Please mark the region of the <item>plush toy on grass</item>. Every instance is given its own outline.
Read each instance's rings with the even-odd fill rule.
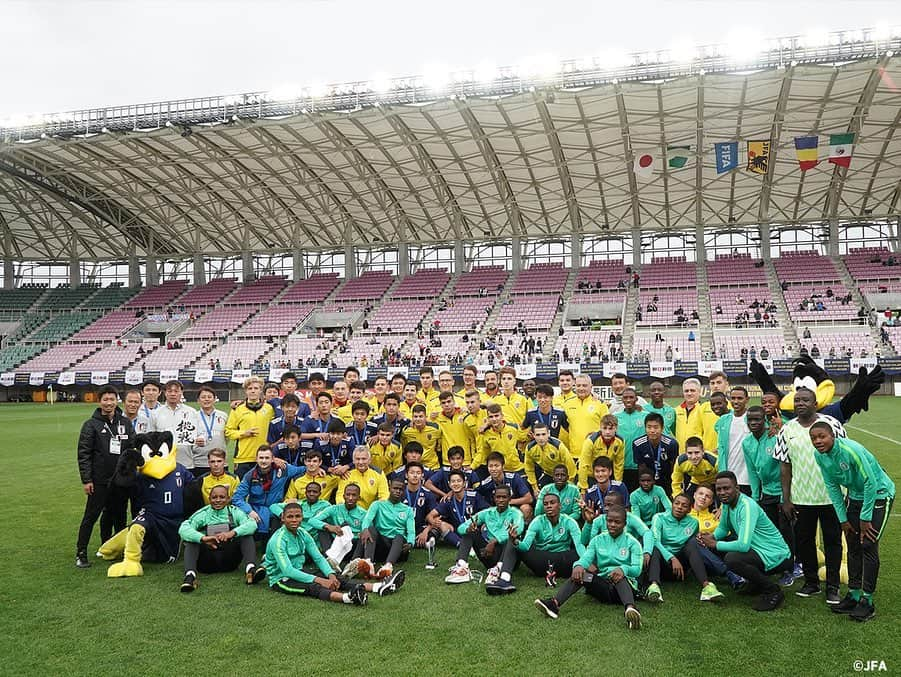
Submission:
[[[115,560],[123,556],[123,561],[110,565],[108,577],[127,577],[143,575],[142,562],[156,562],[171,563],[177,559],[180,544],[178,530],[184,515],[184,490],[193,479],[191,472],[176,462],[176,449],[170,432],[141,433],[135,437],[133,447],[124,450],[112,480],[113,485],[131,491],[139,511],[129,526],[116,534],[101,546],[99,553],[105,560]]]

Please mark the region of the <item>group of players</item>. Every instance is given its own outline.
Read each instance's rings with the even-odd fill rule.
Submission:
[[[185,562],[184,593],[197,589],[199,572],[235,570],[243,558],[248,585],[267,579],[273,590],[351,604],[365,604],[369,593],[388,595],[402,586],[405,573],[396,567],[416,547],[426,548],[432,569],[439,544],[456,548],[455,563],[445,580],[449,585],[482,579],[469,565],[473,555],[487,568],[484,580],[489,595],[514,592],[513,574],[519,563],[553,587],[564,581],[553,597],[534,600],[541,612],[556,619],[564,602],[580,588],[601,601],[620,604],[630,629],[642,625],[636,598],[661,603],[663,580],[683,580],[689,568],[700,586],[702,602],[723,599],[714,579],[759,596],[753,608],[769,612],[784,603],[784,588],[803,576],[799,597],[820,594],[815,536],[820,523],[826,560],[826,598],[832,610],[862,621],[871,619],[879,562],[878,545],[894,496],[894,486],[870,452],[848,438],[839,420],[817,412],[815,392],[801,387],[795,391],[793,420],[781,414],[777,393],[764,393],[761,406],[750,406],[746,388],[731,387],[722,371],[709,375],[710,400],[700,402],[701,382],[693,377],[682,382],[683,403],[666,405],[664,384],[651,382],[644,401],[622,373],[611,376],[612,398],[600,400],[588,375],[561,371],[558,386],[528,384],[521,393],[511,366],[483,374],[485,389],[478,389],[476,368],[467,365],[459,390],[450,372],[421,368],[418,384],[400,374],[375,378],[370,391],[352,366],[328,391],[322,374],[311,374],[303,393],[293,372],[285,373],[277,386],[252,376],[243,383],[245,399],[233,402],[228,413],[216,408],[216,391],[200,387],[197,410],[185,404],[178,380],[124,392],[121,412],[105,403],[85,426],[124,420],[133,432],[170,431],[177,446],[177,460],[197,478],[193,483],[202,506],[180,526]],[[106,487],[111,463],[79,443],[79,466],[88,498],[77,546],[76,565],[88,567],[87,544],[99,516],[103,538],[125,522],[125,498]],[[847,538],[849,587],[844,599],[838,595],[843,532]],[[233,474],[226,470],[228,446],[235,446]],[[255,540],[264,543],[263,563],[257,565]]]

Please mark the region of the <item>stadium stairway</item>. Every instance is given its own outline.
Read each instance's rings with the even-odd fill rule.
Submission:
[[[841,257],[833,257],[834,264],[840,275],[841,280],[846,287],[851,291],[854,302],[860,307],[863,307],[867,312],[867,318],[871,318],[873,309],[865,295],[861,293],[858,283],[854,279],[847,267],[845,260]],[[874,345],[878,347],[880,356],[884,357],[898,355],[891,343],[882,343],[880,335],[879,327],[868,321],[867,326]]]
[[[452,293],[460,276],[460,273],[456,273],[450,276],[447,284],[435,298],[433,303],[429,310],[422,319],[422,324],[425,335],[428,331],[438,312],[438,309],[442,300],[448,300],[452,297]],[[418,338],[414,332],[402,344],[400,350],[404,354],[408,351],[412,351],[413,347],[418,341]]]
[[[543,351],[542,355],[545,361],[552,361],[557,341],[558,332],[563,323],[564,319],[568,313],[569,302],[572,299],[580,269],[572,269],[569,273],[562,295],[565,302],[562,309],[557,311],[553,321],[548,330],[547,337],[544,342]]]
[[[512,289],[517,275],[512,272],[508,277],[506,282],[500,294],[494,297],[495,304],[491,311],[486,318],[482,329],[481,336],[487,336],[489,331],[493,328],[500,314],[503,307],[503,301],[509,298]],[[467,354],[465,357],[475,357],[479,354],[478,346],[480,341],[470,341],[471,345]]]
[[[699,327],[701,355],[708,353],[712,355],[715,349],[714,340],[712,311],[710,303],[710,290],[706,265],[697,265],[697,307],[699,318]]]
[[[363,321],[368,318],[377,310],[381,303],[391,298],[404,278],[398,275],[392,282],[379,301],[372,303],[372,309],[368,312],[362,312],[358,317],[356,321],[351,324],[355,335],[361,326]],[[330,364],[339,352],[340,342],[336,342],[335,346],[332,349],[327,355]],[[344,285],[340,284],[327,299],[332,299]]]
[[[800,346],[796,330],[787,306],[772,259],[765,259],[765,268],[767,275],[767,282],[771,297],[778,308],[780,323],[784,338],[786,351],[790,354],[795,355],[799,354]]]
[[[625,356],[632,356],[633,352],[636,323],[635,313],[639,302],[640,289],[629,283],[627,286],[627,291],[623,316],[622,343],[622,350]]]

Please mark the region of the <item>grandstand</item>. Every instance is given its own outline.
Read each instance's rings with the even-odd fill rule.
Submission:
[[[777,360],[804,354],[836,359],[877,357],[889,365],[901,346],[901,285],[898,104],[900,37],[879,41],[864,30],[856,39],[834,36],[816,48],[794,41],[773,43],[754,68],[738,67],[716,48],[701,49],[688,65],[645,54],[625,70],[567,62],[554,77],[527,81],[507,73],[487,83],[459,73],[438,93],[417,77],[376,89],[355,85],[353,103],[339,86],[313,100],[278,101],[264,93],[91,111],[92,128],[79,113],[22,127],[0,129],[0,213],[17,250],[5,258],[0,304],[0,369],[5,374],[105,372],[216,369],[219,379],[235,368],[339,368],[356,362],[369,366],[537,364],[546,376],[560,363],[739,361],[758,355]],[[819,134],[819,166],[802,173],[794,153],[794,137]],[[188,164],[205,177],[190,192],[150,168]],[[829,136],[840,132],[856,135],[850,166],[829,160]],[[763,172],[744,166],[747,147],[767,138],[773,151]],[[718,171],[714,147],[735,141],[743,162]],[[688,148],[683,163],[659,162],[672,142]],[[251,192],[236,191],[232,181],[238,158]],[[634,163],[639,154],[656,156],[650,174]],[[41,199],[24,203],[14,197],[24,184]],[[47,235],[57,228],[73,234],[62,246]],[[124,164],[135,180],[120,181]],[[141,144],[125,139],[140,129]]]

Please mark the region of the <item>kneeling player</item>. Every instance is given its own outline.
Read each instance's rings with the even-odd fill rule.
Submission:
[[[210,505],[199,510],[181,524],[178,534],[184,543],[184,562],[185,576],[180,591],[188,593],[192,592],[198,587],[197,572],[216,573],[234,571],[243,559],[245,563],[245,580],[248,585],[256,583],[265,578],[266,569],[256,565],[256,554],[253,534],[256,530],[256,522],[240,510],[229,504],[229,488],[223,484],[212,488],[209,493]]]
[[[269,584],[272,589],[283,593],[316,597],[321,600],[347,604],[366,605],[369,591],[382,596],[395,592],[404,581],[389,580],[373,584],[354,584],[345,578],[336,575],[316,546],[311,536],[300,527],[304,516],[299,504],[291,503],[285,506],[281,516],[282,525],[273,535],[267,544],[264,563],[269,579]],[[308,556],[324,576],[318,576],[302,571]]]
[[[487,501],[491,502],[497,488],[501,486],[507,486],[510,491],[509,505],[521,512],[525,519],[529,519],[532,515],[532,508],[533,496],[523,476],[517,472],[505,472],[505,456],[499,452],[490,452],[487,457],[486,464],[489,476],[472,486]]]
[[[318,530],[319,549],[326,557],[333,569],[338,570],[357,545],[362,528],[362,524],[367,511],[357,505],[360,495],[360,487],[353,482],[344,487],[343,496],[344,502],[326,507],[308,519],[309,530]]]
[[[449,470],[447,477],[450,493],[448,498],[439,502],[428,516],[429,523],[439,529],[442,539],[455,548],[459,546],[461,540],[457,530],[464,522],[475,514],[491,507],[476,491],[467,489],[467,473],[462,470]]]
[[[556,494],[551,493],[545,496],[544,513],[533,519],[521,541],[514,539],[519,558],[536,576],[544,576],[549,587],[555,586],[557,576],[569,578],[574,562],[585,553],[578,524],[571,516],[561,514],[561,502]]]
[[[523,514],[516,508],[510,506],[511,492],[509,487],[503,484],[495,488],[494,495],[495,507],[480,512],[463,522],[458,528],[458,533],[461,537],[457,552],[457,564],[444,581],[451,584],[471,581],[471,575],[467,561],[470,550],[474,549],[480,561],[489,569],[485,581],[487,594],[497,595],[514,592],[515,588],[512,582],[512,572],[517,562],[516,550],[513,540],[522,534],[524,526]]]
[[[553,598],[535,599],[535,605],[544,613],[555,620],[558,616],[560,608],[580,587],[585,586],[587,593],[602,602],[615,604],[620,602],[624,607],[626,620],[630,629],[639,629],[641,625],[641,616],[635,605],[636,577],[640,574],[642,565],[642,548],[637,540],[625,533],[626,513],[622,506],[611,506],[606,513],[606,530],[592,540],[582,557],[575,563],[571,577]],[[587,572],[589,568],[597,569],[594,574]]]

